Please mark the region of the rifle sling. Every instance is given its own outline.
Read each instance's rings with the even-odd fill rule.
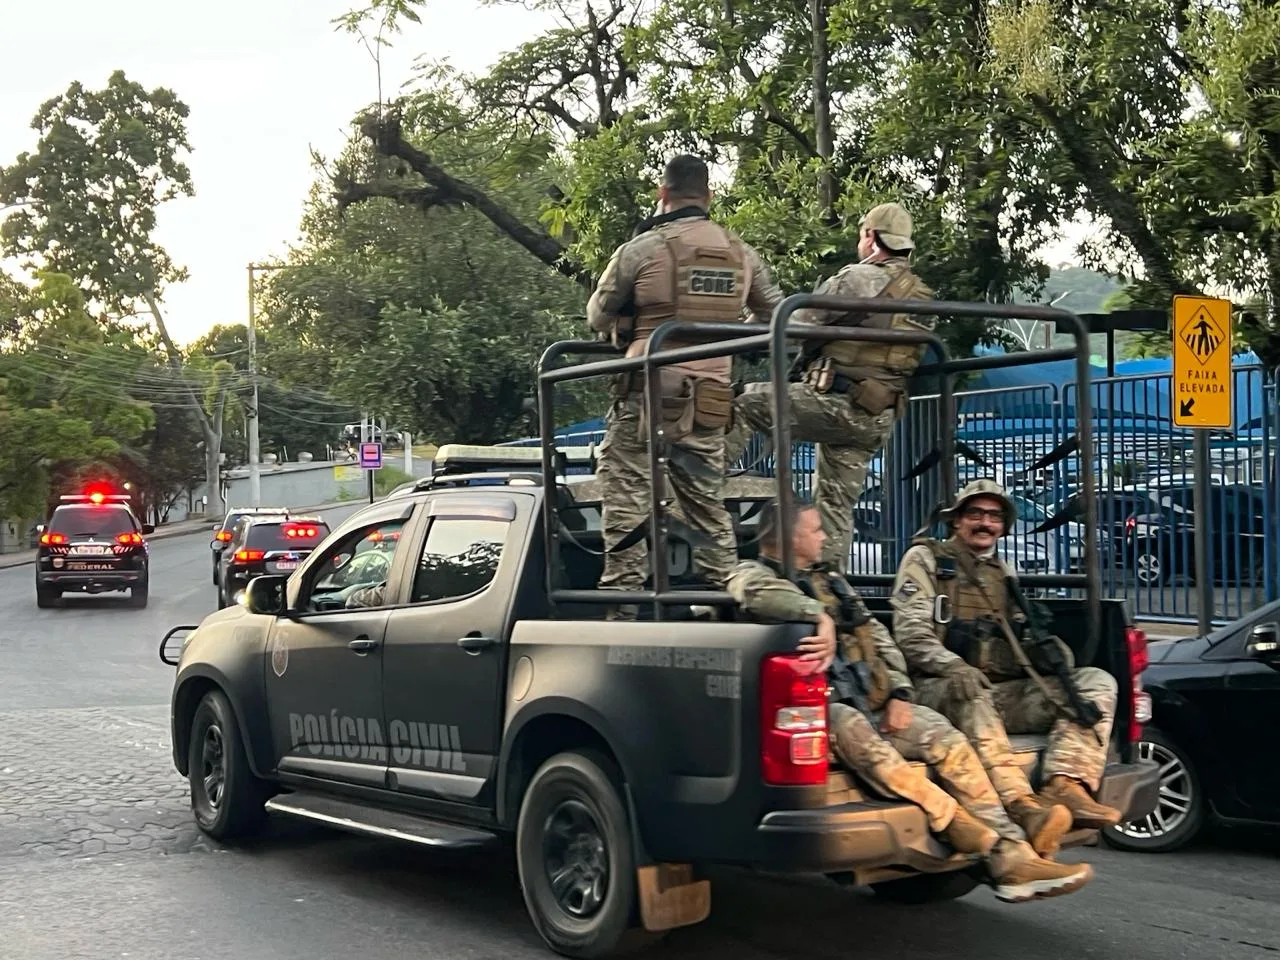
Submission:
[[[1058,699],[1040,674],[1036,671],[999,606],[994,601],[982,580],[978,575],[972,557],[962,550],[957,552],[957,560],[964,572],[978,587],[989,609],[1009,644],[1019,665],[1025,670],[1048,700],[1066,717],[1077,721],[1081,720],[1072,709]]]

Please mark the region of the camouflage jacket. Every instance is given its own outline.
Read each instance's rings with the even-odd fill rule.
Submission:
[[[738,562],[726,584],[726,589],[742,609],[754,616],[777,621],[800,621],[816,623],[824,608],[822,602],[808,596],[794,583],[780,576],[768,565],[760,561],[746,560]],[[883,662],[888,674],[890,690],[911,690],[912,686],[903,656],[887,629],[874,617],[868,625],[872,632],[875,652]],[[842,652],[847,659],[856,659],[852,635],[841,631],[839,640]],[[869,616],[864,603],[857,597],[855,612]]]
[[[891,595],[893,614],[893,636],[904,656],[912,674],[918,676],[941,676],[954,663],[963,658],[945,647],[942,638],[943,632],[935,621],[936,598],[939,592],[937,577],[937,559],[927,545],[917,544],[905,553],[899,566]],[[999,565],[1004,577],[1013,577],[1011,569],[996,555],[977,561]]]
[[[832,276],[818,283],[813,290],[814,294],[852,298],[870,298],[878,296],[889,283],[891,276],[889,272],[869,263],[855,263],[847,265]],[[843,312],[814,308],[798,309],[793,315],[791,322],[818,325],[830,325],[846,316]]]

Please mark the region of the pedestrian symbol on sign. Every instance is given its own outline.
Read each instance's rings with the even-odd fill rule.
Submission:
[[[1206,364],[1226,339],[1225,335],[1208,311],[1201,307],[1181,329],[1179,335],[1186,347],[1201,364]]]

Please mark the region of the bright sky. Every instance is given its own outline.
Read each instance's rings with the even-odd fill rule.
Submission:
[[[157,235],[176,262],[190,269],[191,280],[167,293],[168,316],[175,339],[188,342],[216,323],[244,322],[247,312],[247,263],[282,254],[297,237],[302,206],[315,176],[310,166],[310,148],[330,157],[340,149],[354,113],[377,98],[375,64],[355,36],[336,30],[329,20],[363,4],[358,0],[233,0],[189,5],[171,0],[60,0],[36,4],[0,0],[0,165],[36,144],[29,122],[42,101],[62,93],[74,79],[99,89],[116,68],[147,87],[167,86],[189,105],[190,164],[197,196],[165,204]],[[535,33],[547,18],[519,7],[485,8],[473,0],[436,0],[423,11],[423,27],[410,24],[383,54],[383,91],[392,92],[408,77],[415,56],[447,57],[456,68],[476,71]]]
[[[197,196],[172,202],[163,207],[157,236],[177,263],[190,269],[190,280],[170,290],[166,298],[172,335],[187,343],[215,324],[244,322],[247,312],[247,264],[283,254],[297,238],[302,206],[315,175],[310,166],[311,147],[331,158],[343,144],[352,116],[377,97],[375,64],[355,36],[336,31],[330,20],[361,4],[359,0],[234,0],[186,6],[169,0],[60,0],[36,4],[1,0],[4,43],[0,43],[0,164],[36,144],[29,122],[42,101],[62,93],[74,79],[97,89],[116,68],[149,88],[167,86],[189,105],[190,164]],[[515,6],[483,7],[475,0],[434,0],[423,12],[423,27],[410,24],[383,55],[383,85],[388,95],[408,78],[414,57],[448,58],[457,68],[478,71],[549,23],[550,17]],[[1070,258],[1068,244],[1057,244],[1046,252],[1050,264]]]

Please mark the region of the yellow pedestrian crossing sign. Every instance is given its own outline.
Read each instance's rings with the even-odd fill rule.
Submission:
[[[1220,429],[1233,427],[1232,321],[1230,300],[1176,295],[1173,304],[1173,384],[1171,402],[1174,425],[1181,427]]]

